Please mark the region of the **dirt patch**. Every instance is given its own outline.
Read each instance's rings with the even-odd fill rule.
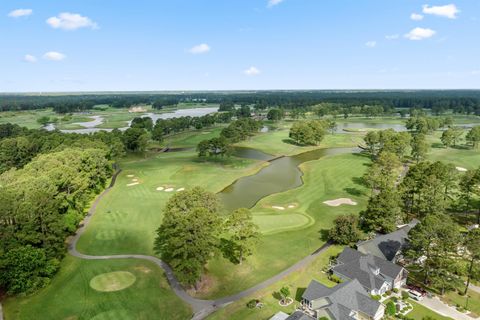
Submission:
[[[214,289],[218,287],[218,283],[217,279],[207,274],[208,275],[202,275],[202,277],[197,286],[197,289],[193,288],[187,289],[187,293],[193,296],[201,297],[201,296],[206,294],[210,292]]]
[[[344,204],[347,205],[357,205],[357,202],[356,202],[349,198],[339,198],[339,199],[324,201],[323,203],[329,206],[336,207],[337,207]]]

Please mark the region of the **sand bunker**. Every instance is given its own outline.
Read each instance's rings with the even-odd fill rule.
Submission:
[[[90,280],[90,287],[98,291],[106,292],[110,292],[122,290],[132,285],[136,281],[136,277],[131,272],[123,271],[118,271],[114,272],[106,273],[96,276]]]
[[[138,179],[134,178],[133,180],[132,178],[132,182],[138,182]]]
[[[335,207],[339,206],[343,204],[350,205],[357,205],[357,202],[352,201],[350,198],[339,198],[339,199],[324,201],[323,203],[329,206]]]
[[[294,205],[288,205],[288,208],[291,209],[297,207]]]
[[[134,186],[139,184],[139,182],[134,182],[126,185],[128,186],[126,187]]]
[[[464,172],[469,171],[465,168],[461,167],[456,167],[456,171],[457,170],[461,172]]]
[[[170,192],[174,191],[174,188],[169,188],[165,189],[165,192]]]
[[[166,188],[162,187],[157,187],[156,190],[158,191],[162,191]]]
[[[273,209],[281,210],[285,210],[285,207],[279,206],[272,206]]]
[[[130,174],[128,175],[127,176],[127,177],[132,178],[135,176],[131,174]]]
[[[183,191],[186,189],[184,188],[180,188],[176,190],[178,192]]]

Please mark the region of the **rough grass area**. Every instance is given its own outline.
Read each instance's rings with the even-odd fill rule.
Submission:
[[[450,318],[440,315],[432,310],[421,305],[411,299],[409,299],[409,303],[411,303],[413,307],[413,310],[407,314],[407,317],[411,318],[415,320],[422,320],[428,317],[431,319],[440,320],[454,320]]]
[[[61,270],[48,287],[29,297],[7,299],[4,303],[5,318],[9,320],[19,320],[86,319],[104,320],[150,319],[175,319],[182,320],[190,318],[191,310],[170,289],[162,270],[152,263],[139,260],[108,260],[96,261],[82,260],[68,256],[62,263]],[[131,273],[136,279],[135,283],[123,290],[112,292],[100,292],[90,287],[90,282],[95,276],[119,271]]]
[[[269,287],[229,305],[213,314],[207,319],[216,320],[225,320],[230,319],[234,320],[249,319],[268,319],[280,310],[286,313],[293,312],[301,299],[301,296],[311,280],[315,279],[327,286],[331,287],[336,284],[331,282],[324,270],[328,265],[330,256],[336,255],[344,248],[338,247],[331,247],[318,257],[309,265],[291,274],[280,281]],[[278,304],[279,299],[278,292],[283,286],[288,286],[291,292],[291,296],[294,300],[293,304],[283,307]],[[246,305],[251,299],[256,299],[265,305],[263,308],[248,309]]]

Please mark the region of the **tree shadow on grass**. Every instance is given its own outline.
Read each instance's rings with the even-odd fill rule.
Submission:
[[[441,143],[432,143],[431,146],[433,148],[439,149],[440,147],[441,149],[445,148],[443,144]]]
[[[361,196],[365,194],[360,190],[356,188],[352,188],[348,187],[343,189],[345,190],[343,191],[345,191],[349,194],[353,196]]]
[[[227,259],[234,264],[239,264],[240,262],[236,254],[237,250],[238,252],[238,247],[233,241],[224,238],[220,239],[220,243],[219,247],[221,252],[222,252],[223,257]]]
[[[301,287],[297,288],[295,296],[295,300],[299,302],[301,302],[302,298],[302,296],[306,290],[307,289],[302,287],[300,288]]]
[[[319,232],[320,236],[320,240],[324,241],[328,241],[329,239],[329,229],[321,229]]]
[[[306,145],[298,143],[292,139],[288,138],[286,139],[282,139],[283,144],[284,143],[293,145],[302,147],[306,146]]]
[[[278,292],[276,291],[272,293],[272,297],[277,300],[281,300],[282,298],[281,294]]]
[[[352,182],[357,185],[365,187],[368,187],[369,186],[363,177],[352,177]]]

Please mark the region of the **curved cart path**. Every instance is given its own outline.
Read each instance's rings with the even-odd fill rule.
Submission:
[[[86,229],[99,203],[106,194],[108,194],[115,184],[116,179],[121,170],[119,170],[113,176],[110,186],[103,191],[96,199],[92,205],[76,233],[71,239],[68,246],[68,250],[71,255],[81,259],[92,260],[123,259],[139,259],[151,261],[164,270],[165,274],[170,285],[175,294],[192,308],[194,314],[192,320],[200,320],[205,318],[219,308],[248,296],[273,284],[279,281],[284,277],[302,268],[307,265],[330,246],[329,242],[323,245],[323,246],[311,254],[285,270],[270,278],[250,288],[233,295],[213,300],[204,300],[195,298],[189,295],[178,281],[169,265],[158,258],[153,256],[134,254],[112,255],[102,255],[96,256],[83,254],[77,251],[76,246],[79,239]]]

